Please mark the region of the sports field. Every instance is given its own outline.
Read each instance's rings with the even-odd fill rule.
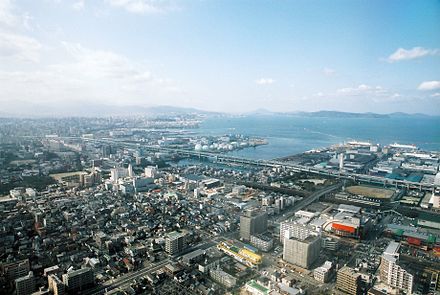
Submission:
[[[351,186],[346,188],[346,191],[352,194],[365,196],[368,197],[380,199],[390,199],[394,193],[394,191],[389,189],[379,188],[367,186]]]

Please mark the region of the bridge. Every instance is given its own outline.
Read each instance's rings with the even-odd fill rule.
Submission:
[[[167,148],[156,146],[138,146],[152,152],[163,152],[174,153],[180,155],[188,156],[213,160],[217,162],[255,166],[259,167],[274,168],[296,172],[304,172],[324,176],[340,178],[370,184],[377,184],[389,187],[411,189],[416,189],[426,191],[432,191],[435,189],[440,187],[435,185],[415,182],[404,180],[391,179],[379,176],[375,176],[344,171],[336,171],[328,169],[301,165],[273,160],[257,160],[216,153],[201,151],[197,151],[181,149]]]
[[[387,187],[410,189],[432,192],[436,189],[440,189],[438,185],[415,182],[405,180],[391,179],[385,177],[362,174],[344,171],[339,171],[322,168],[307,166],[275,160],[251,159],[233,156],[225,154],[203,151],[199,151],[148,145],[137,142],[120,141],[108,138],[98,139],[91,139],[74,137],[80,139],[87,141],[92,141],[102,143],[129,146],[133,148],[142,148],[150,152],[165,153],[172,153],[180,155],[212,160],[216,162],[220,162],[232,164],[248,165],[252,166],[281,169],[285,171],[302,172],[324,176],[350,180],[361,183],[381,185]],[[73,137],[67,137],[65,138],[73,139]]]

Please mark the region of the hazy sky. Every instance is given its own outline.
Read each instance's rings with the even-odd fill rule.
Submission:
[[[0,0],[0,112],[13,112],[42,105],[54,108],[105,104],[112,105],[163,105],[186,106],[218,111],[243,112],[264,108],[275,111],[297,111],[334,110],[364,112],[420,112],[440,115],[440,1],[336,1],[254,1],[235,1],[87,0]]]

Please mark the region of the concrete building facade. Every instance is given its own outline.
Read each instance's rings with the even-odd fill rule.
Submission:
[[[246,210],[240,217],[240,237],[246,241],[250,241],[250,236],[253,235],[263,233],[267,231],[267,212],[262,212],[257,209],[252,209],[250,210]]]
[[[345,266],[340,269],[337,274],[336,288],[341,291],[347,294],[352,295],[358,295],[360,292],[360,287],[361,275],[358,273],[353,269]]]
[[[319,256],[321,247],[321,238],[317,236],[310,236],[304,239],[298,239],[293,237],[289,238],[287,236],[284,240],[283,259],[288,262],[300,266],[304,268],[309,268],[316,260]]]
[[[165,250],[168,254],[173,255],[179,253],[185,248],[186,244],[186,235],[185,233],[177,232],[172,232],[167,235],[165,242]]]

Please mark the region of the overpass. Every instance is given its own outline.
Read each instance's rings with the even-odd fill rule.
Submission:
[[[138,146],[152,152],[159,152],[175,153],[175,154],[213,160],[217,162],[246,165],[270,168],[278,168],[284,170],[296,172],[304,172],[323,176],[327,176],[345,179],[370,184],[377,184],[390,187],[410,189],[416,189],[426,191],[432,191],[436,188],[440,188],[440,187],[432,184],[413,182],[405,180],[389,179],[384,177],[341,171],[334,171],[329,169],[313,167],[278,161],[276,160],[257,160],[239,157],[234,156],[203,151],[197,151],[181,149],[167,148],[156,146]]]
[[[304,172],[323,176],[340,178],[350,180],[361,183],[381,185],[385,187],[389,187],[419,190],[432,192],[435,189],[440,189],[438,185],[415,182],[405,180],[391,179],[379,176],[375,176],[350,172],[344,171],[339,171],[321,168],[307,166],[274,160],[250,159],[223,154],[204,151],[200,151],[147,145],[137,142],[120,141],[108,138],[98,139],[91,139],[75,137],[64,137],[67,139],[80,139],[88,141],[125,146],[130,146],[133,148],[142,148],[151,152],[163,153],[163,152],[199,158],[200,159],[206,159],[224,163],[246,165],[269,168],[278,168],[287,171],[300,172]]]

